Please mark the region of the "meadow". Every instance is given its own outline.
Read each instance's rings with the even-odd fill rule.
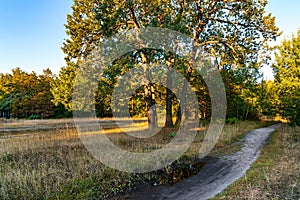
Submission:
[[[154,172],[139,174],[132,174],[123,172],[104,166],[101,162],[96,160],[87,150],[81,141],[76,130],[72,125],[72,121],[54,120],[42,121],[13,121],[1,123],[0,152],[0,199],[95,199],[118,198],[118,194],[124,194],[130,191],[140,184],[150,184],[155,181],[159,184],[171,184],[161,178],[172,173],[171,180],[175,179],[174,170],[189,165],[198,161],[198,153],[206,131],[206,126],[199,130],[197,136],[187,152],[178,160],[170,166],[168,166],[158,172]],[[112,122],[108,119],[100,121],[105,125],[105,132],[111,141],[115,144],[125,149],[136,152],[147,152],[161,148],[173,138],[177,128],[169,129],[163,129],[154,137],[147,140],[132,138],[125,134]],[[244,121],[226,125],[218,142],[211,152],[209,156],[217,156],[231,153],[240,149],[241,145],[238,141],[247,131],[272,124],[274,122],[264,122]],[[135,131],[146,127],[146,122],[142,120],[137,120],[135,126],[131,127],[127,127],[127,130]],[[23,131],[19,131],[21,127],[29,129],[33,127],[43,127],[43,130]],[[14,128],[14,131],[11,130],[7,132],[2,131],[7,127]],[[46,127],[48,127],[55,127],[52,129]]]

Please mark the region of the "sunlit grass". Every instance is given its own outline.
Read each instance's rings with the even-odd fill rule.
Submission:
[[[138,175],[125,173],[106,167],[98,161],[87,151],[74,127],[67,125],[65,129],[50,130],[41,132],[37,131],[14,134],[12,138],[8,135],[1,137],[0,142],[1,147],[0,152],[0,199],[66,199],[109,198],[124,190],[129,190],[146,177],[151,178],[152,174],[142,174]],[[159,149],[172,140],[173,136],[171,133],[176,132],[178,128],[163,129],[156,136],[146,139],[134,138],[129,136],[122,131],[130,132],[141,131],[147,127],[146,121],[137,121],[136,123],[126,127],[126,123],[121,129],[114,124],[105,122],[105,126],[104,130],[110,140],[121,148],[136,152],[149,152]],[[246,132],[252,129],[267,125],[266,124],[257,122],[239,122],[238,124],[230,125],[226,125],[220,139],[212,153],[216,154],[219,152],[229,151],[231,143],[235,142],[239,138]],[[202,127],[203,130],[199,130],[194,142],[184,156],[185,161],[192,161],[198,158],[199,150],[206,131],[205,127]],[[59,122],[50,120],[49,124]],[[66,123],[64,120],[58,123]]]

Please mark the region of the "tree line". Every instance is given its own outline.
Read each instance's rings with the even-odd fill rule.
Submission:
[[[27,117],[35,114],[44,118],[59,115],[66,115],[72,111],[72,89],[74,85],[74,80],[83,62],[99,41],[104,41],[117,33],[133,29],[139,29],[149,27],[156,27],[167,28],[187,35],[195,41],[210,55],[214,58],[224,82],[227,96],[227,119],[255,119],[262,115],[274,115],[278,114],[290,117],[294,123],[299,123],[299,47],[299,33],[290,39],[285,40],[277,50],[276,62],[273,66],[275,77],[274,82],[267,82],[262,80],[262,74],[258,71],[262,65],[270,60],[269,54],[272,50],[267,44],[280,35],[273,16],[265,11],[267,1],[258,1],[246,0],[240,1],[208,0],[200,1],[190,0],[172,1],[162,0],[158,1],[140,0],[136,1],[126,0],[117,1],[97,0],[73,0],[72,13],[67,15],[66,32],[68,37],[63,44],[62,50],[65,54],[66,66],[62,68],[58,76],[54,76],[47,70],[44,75],[38,76],[33,73],[28,74],[17,69],[10,75],[1,75],[0,97],[1,105],[0,110],[3,116],[10,112],[13,117]],[[191,84],[197,96],[200,109],[200,118],[209,120],[211,113],[209,92],[203,79],[191,63],[187,60],[171,52],[161,49],[138,49],[122,56],[106,67],[99,81],[98,88],[95,95],[95,104],[97,116],[102,117],[112,116],[111,103],[112,92],[120,77],[130,70],[140,65],[147,72],[147,64],[158,63],[164,63],[170,70],[175,70],[181,73]],[[175,96],[172,91],[162,86],[153,84],[149,82],[136,90],[130,100],[128,107],[132,116],[147,116],[150,128],[157,125],[157,111],[154,105],[160,103],[166,112],[166,126],[171,127],[180,122],[182,115],[179,104],[180,98]],[[25,76],[19,86],[15,80],[15,76]],[[28,79],[36,82],[36,88],[25,84]],[[174,116],[177,120],[173,120]]]
[[[20,68],[12,69],[12,73],[8,74],[0,74],[0,116],[7,118],[25,118],[32,119],[49,118],[66,117],[71,114],[60,104],[56,105],[52,102],[54,97],[51,91],[51,85],[54,80],[54,76],[50,69],[46,69],[42,75],[38,75],[34,72],[29,73],[22,71]]]

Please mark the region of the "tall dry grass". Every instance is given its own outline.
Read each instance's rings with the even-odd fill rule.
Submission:
[[[110,198],[120,192],[128,190],[151,175],[147,174],[142,175],[130,174],[111,169],[105,166],[95,159],[86,149],[74,128],[66,128],[39,132],[39,131],[20,133],[12,137],[0,137],[0,199],[77,199],[100,198],[105,199]],[[156,136],[148,140],[130,138],[113,125],[106,127],[108,136],[115,144],[125,149],[137,152],[147,152],[161,148],[171,140],[176,129],[164,129]],[[246,132],[255,128],[261,127],[263,124],[256,122],[239,122],[238,124],[230,125],[226,125],[214,152],[217,153],[219,148],[222,152],[232,144]],[[195,140],[190,149],[185,154],[185,160],[192,160],[197,158],[199,152],[198,151],[206,131],[204,126],[204,130],[199,131]],[[127,130],[135,131],[137,127],[127,127]],[[140,127],[146,126],[141,122]]]

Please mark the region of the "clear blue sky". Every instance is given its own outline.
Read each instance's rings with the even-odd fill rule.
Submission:
[[[267,12],[269,12],[273,14],[276,18],[276,24],[280,29],[283,33],[282,34],[277,40],[274,44],[280,44],[280,43],[284,38],[289,37],[293,34],[297,32],[300,27],[300,15],[299,11],[300,5],[300,0],[269,0],[269,2],[266,8]],[[269,66],[264,66],[261,71],[264,73],[265,79],[273,79],[273,75],[272,70]]]
[[[64,66],[64,56],[60,48],[61,48],[63,41],[66,37],[64,25],[66,22],[66,17],[67,13],[71,13],[72,0],[0,0],[0,73],[11,72],[11,69],[18,67],[28,72],[35,71],[40,74],[44,68],[49,68],[54,72],[58,74],[60,67]]]
[[[0,4],[0,73],[4,73],[11,72],[11,69],[18,67],[28,72],[35,71],[40,74],[44,68],[50,68],[53,72],[57,74],[60,68],[65,65],[61,48],[63,41],[66,37],[64,25],[66,22],[66,17],[67,13],[71,13],[72,0],[2,0]],[[300,26],[300,11],[299,13],[300,4],[300,0],[270,0],[266,11],[272,12],[276,19],[277,24],[284,33],[283,35],[290,35],[296,32]],[[266,77],[271,77],[271,73],[270,69],[265,69]]]

